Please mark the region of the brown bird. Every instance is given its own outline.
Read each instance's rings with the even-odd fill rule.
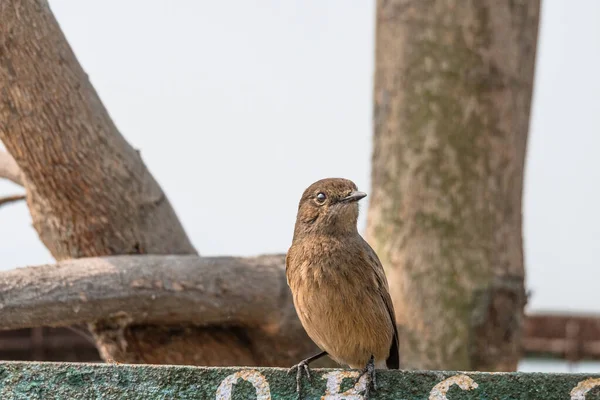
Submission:
[[[334,361],[356,369],[362,369],[368,380],[366,398],[370,389],[376,389],[375,369],[399,369],[398,334],[387,280],[381,262],[374,251],[358,232],[357,223],[359,212],[358,201],[366,196],[351,180],[338,178],[330,178],[317,181],[307,188],[300,199],[292,244],[286,256],[286,275],[298,316],[306,332],[322,351],[292,367],[289,372],[297,371],[297,390],[299,395],[303,369],[310,380],[309,363],[328,354]]]

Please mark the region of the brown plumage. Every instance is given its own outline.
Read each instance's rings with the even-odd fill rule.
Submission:
[[[394,317],[394,311],[385,274],[382,265],[374,251],[358,232],[357,221],[359,210],[358,201],[367,195],[358,191],[356,185],[347,179],[331,178],[317,181],[306,189],[300,200],[292,245],[286,256],[286,273],[297,313],[308,335],[324,352],[305,360],[292,368],[297,370],[299,380],[303,369],[309,374],[307,364],[326,353],[338,363],[369,372],[374,385],[374,369],[399,369],[398,335]]]

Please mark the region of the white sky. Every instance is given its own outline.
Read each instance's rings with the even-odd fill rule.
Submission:
[[[290,244],[298,199],[305,187],[322,177],[341,176],[354,180],[360,188],[370,191],[371,103],[374,44],[374,1],[321,0],[203,1],[106,1],[50,0],[51,6],[67,37],[121,132],[140,152],[169,197],[195,246],[204,255],[248,255],[286,251]],[[526,178],[524,211],[528,287],[533,290],[531,310],[600,311],[600,206],[600,104],[600,0],[544,0]],[[24,203],[0,209],[0,269],[52,262],[52,258],[37,238]],[[0,196],[21,191],[17,186],[0,180]],[[359,223],[364,227],[364,212]]]

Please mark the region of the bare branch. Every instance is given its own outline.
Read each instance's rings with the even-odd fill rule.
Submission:
[[[14,159],[9,153],[4,151],[0,151],[0,178],[4,178],[9,180],[21,186],[24,186],[24,182],[21,170]]]
[[[0,272],[0,330],[16,329],[40,326],[65,326],[112,317],[124,317],[132,324],[158,324],[163,325],[189,323],[203,325],[235,326],[266,329],[271,335],[281,328],[288,332],[303,331],[294,310],[286,282],[284,255],[271,255],[252,258],[144,255],[140,256],[119,256],[100,258],[86,258],[64,261],[57,264],[22,268]]]
[[[12,203],[18,201],[24,200],[26,199],[26,195],[8,195],[10,196],[0,197],[0,208],[4,205]]]

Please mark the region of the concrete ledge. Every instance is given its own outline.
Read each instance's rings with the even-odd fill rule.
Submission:
[[[286,375],[286,370],[274,368],[204,368],[196,367],[105,364],[4,362],[0,362],[0,399],[144,399],[216,399],[221,400],[236,399],[296,399],[294,377]],[[527,399],[554,400],[563,399],[581,400],[600,399],[600,374],[484,373],[421,371],[400,372],[396,371],[379,371],[378,376],[378,390],[370,399],[440,400]],[[332,400],[362,400],[363,380],[353,387],[354,379],[345,379],[358,376],[358,372],[353,370],[325,369],[314,369],[312,383],[305,382],[302,398]]]

